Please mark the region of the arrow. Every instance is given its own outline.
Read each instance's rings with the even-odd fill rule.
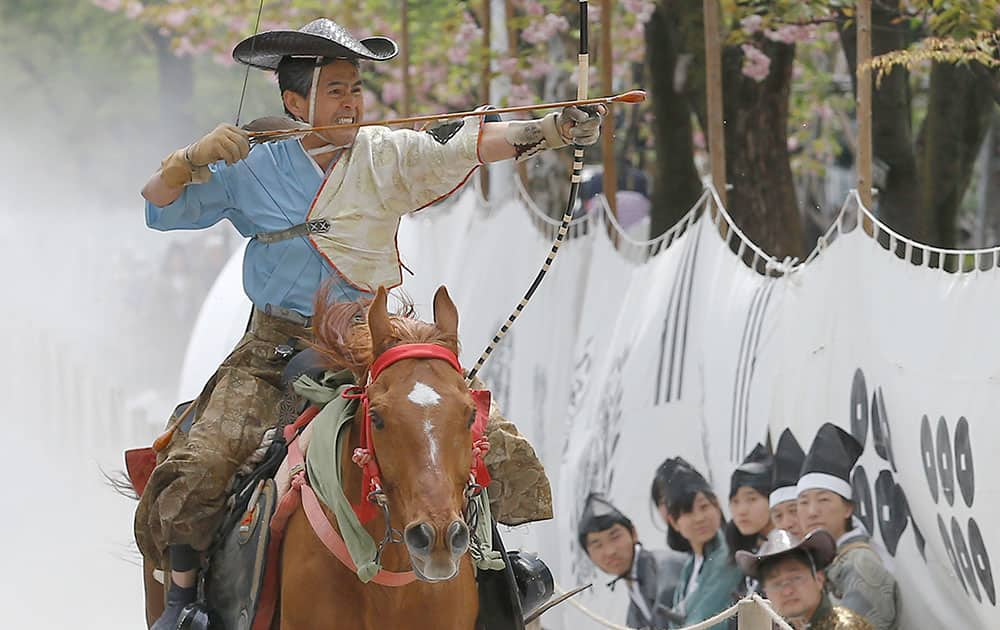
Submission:
[[[466,117],[531,111],[542,109],[552,109],[576,106],[619,103],[634,104],[643,102],[646,98],[646,92],[642,90],[633,90],[621,94],[603,97],[518,106],[503,108],[416,116],[412,117],[310,127],[305,126],[283,129],[271,129],[258,131],[250,130],[249,136],[255,142],[264,142],[306,134],[318,131],[327,131],[370,126],[384,126],[408,124]],[[290,120],[288,124],[295,124]]]

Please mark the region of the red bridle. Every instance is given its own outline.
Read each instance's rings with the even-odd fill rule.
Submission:
[[[402,344],[385,351],[370,366],[366,386],[351,388],[342,394],[343,398],[360,400],[363,414],[360,430],[360,447],[354,450],[352,460],[363,469],[360,503],[353,507],[362,523],[367,523],[377,515],[377,500],[383,493],[380,467],[377,460],[373,438],[373,430],[368,389],[386,368],[403,359],[428,359],[445,361],[464,377],[464,372],[455,353],[441,345],[426,343]],[[471,446],[473,457],[470,473],[470,485],[477,490],[490,484],[490,477],[482,457],[490,448],[485,432],[490,406],[490,392],[486,390],[469,390],[476,405],[476,416],[471,428]]]

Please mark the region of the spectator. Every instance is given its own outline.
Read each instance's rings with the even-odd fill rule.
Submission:
[[[620,580],[625,580],[630,600],[626,623],[630,628],[650,628],[654,630],[667,629],[673,585],[673,581],[666,581],[670,588],[665,588],[661,575],[670,572],[669,557],[663,553],[644,549],[640,543],[633,522],[600,495],[592,493],[588,496],[578,528],[578,542],[593,563],[602,571],[613,576],[612,586]]]
[[[682,570],[680,582],[674,595],[674,610],[679,619],[671,622],[671,627],[680,627],[706,620],[730,606],[733,593],[744,578],[738,568],[729,561],[729,550],[723,534],[724,519],[717,497],[704,477],[686,463],[677,464],[667,486],[668,544],[672,549],[690,554]],[[726,627],[726,621],[712,627],[720,630]]]
[[[667,487],[673,474],[680,465],[689,468],[693,468],[688,462],[681,457],[673,457],[665,460],[660,465],[655,472],[653,481],[651,487],[651,498],[653,503],[661,517],[664,524],[668,526],[667,493]]]
[[[850,473],[863,450],[862,445],[849,433],[830,423],[826,423],[819,430],[804,461],[797,486],[798,498],[798,517],[806,531],[821,527],[828,530],[837,542],[837,554],[826,571],[833,601],[867,618],[876,630],[894,630],[898,628],[901,605],[899,590],[894,576],[887,570],[879,556],[870,543],[870,537],[861,524],[854,526],[852,519],[854,511]]]
[[[799,538],[804,534],[797,512],[797,485],[805,454],[792,432],[786,428],[780,435],[774,455],[772,488],[769,499],[771,520],[775,528],[786,530]]]
[[[759,580],[776,611],[798,630],[872,630],[872,625],[863,617],[850,609],[833,605],[824,590],[825,578],[823,571],[836,555],[836,544],[832,536],[824,529],[813,530],[802,540],[785,530],[774,529],[758,553],[739,551],[736,555],[737,562],[749,579]]]
[[[729,502],[732,519],[725,527],[725,536],[729,552],[729,561],[735,564],[734,554],[739,551],[755,552],[765,540],[772,527],[768,499],[771,490],[772,468],[772,456],[763,444],[758,443],[731,476]],[[759,585],[755,579],[747,577],[735,594],[737,599],[757,591]]]

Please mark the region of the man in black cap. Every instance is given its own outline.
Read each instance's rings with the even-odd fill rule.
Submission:
[[[786,428],[780,435],[775,452],[772,473],[772,487],[769,498],[770,515],[775,528],[786,530],[796,536],[802,536],[804,532],[798,517],[797,504],[798,496],[797,485],[804,460],[805,454],[791,430]]]
[[[244,288],[255,308],[245,338],[223,363],[195,403],[193,425],[186,435],[174,433],[147,485],[136,513],[135,537],[144,555],[163,568],[169,555],[173,583],[166,612],[154,629],[169,628],[182,607],[194,598],[198,552],[207,549],[223,513],[226,489],[238,467],[258,448],[266,431],[275,424],[281,393],[280,375],[289,357],[309,340],[313,303],[321,286],[329,289],[324,299],[351,302],[371,295],[379,286],[396,287],[402,280],[395,236],[401,216],[432,204],[457,190],[480,164],[513,158],[525,159],[545,149],[596,143],[604,109],[567,108],[538,120],[487,123],[476,117],[437,126],[425,132],[372,126],[350,127],[364,119],[364,105],[359,63],[388,61],[397,55],[397,44],[385,37],[358,39],[329,19],[318,19],[300,29],[263,32],[236,45],[233,56],[241,64],[276,72],[284,111],[291,117],[277,126],[307,130],[292,138],[250,146],[248,131],[225,123],[197,141],[170,154],[144,187],[147,226],[158,230],[203,229],[227,218],[249,242],[244,261]],[[531,445],[497,413],[486,430],[493,446],[486,460],[496,483],[490,487],[496,518],[510,525],[552,517],[549,483]],[[349,125],[336,130],[308,131],[312,126]]]
[[[677,558],[665,552],[647,550],[639,543],[636,530],[631,520],[598,494],[593,493],[588,496],[578,527],[578,541],[593,563],[604,572],[615,577],[612,585],[622,579],[626,583],[630,600],[626,623],[631,628],[667,629],[670,618],[670,608],[680,566]]]
[[[873,630],[872,625],[862,616],[847,608],[833,605],[824,591],[825,578],[823,572],[836,553],[834,538],[824,529],[814,530],[801,539],[784,530],[776,529],[770,533],[766,542],[758,552],[737,551],[736,560],[747,577],[760,581],[767,596],[778,613],[796,629],[823,630]]]
[[[837,553],[827,570],[831,594],[835,602],[864,616],[876,630],[894,630],[898,628],[901,605],[899,589],[894,576],[888,571],[870,542],[871,538],[860,522],[855,523],[853,497],[850,474],[864,448],[851,434],[831,423],[825,423],[819,430],[804,461],[797,487],[798,497],[798,516],[805,531],[822,528],[830,532],[837,544]]]

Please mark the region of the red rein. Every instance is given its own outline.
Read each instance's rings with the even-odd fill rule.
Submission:
[[[377,515],[377,505],[374,501],[375,495],[382,492],[381,474],[374,446],[372,420],[367,389],[388,366],[405,359],[437,359],[447,361],[459,374],[464,375],[457,356],[447,348],[436,344],[416,343],[396,346],[382,353],[369,368],[368,384],[364,387],[356,387],[343,392],[343,398],[361,400],[363,415],[360,431],[360,447],[353,452],[352,459],[363,471],[360,503],[353,507],[362,523],[367,523]],[[469,390],[476,405],[476,415],[472,428],[472,462],[470,477],[475,486],[486,487],[491,480],[482,457],[489,451],[489,443],[485,435],[486,424],[489,416],[490,394],[489,390]]]

